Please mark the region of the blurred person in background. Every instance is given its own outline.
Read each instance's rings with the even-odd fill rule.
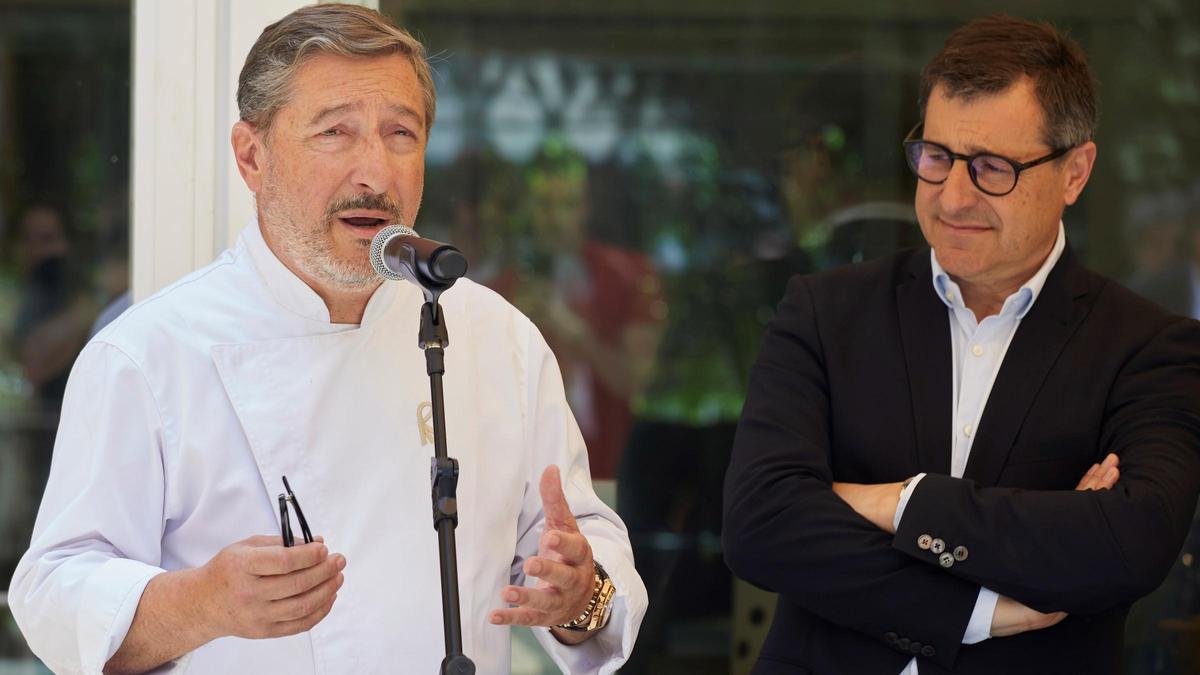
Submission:
[[[513,267],[490,283],[541,328],[561,367],[569,401],[588,446],[592,476],[613,479],[632,426],[631,405],[650,379],[666,317],[666,305],[658,275],[651,260],[638,252],[601,242],[589,235],[590,204],[589,169],[585,159],[556,138],[549,139],[527,170],[529,233]]]
[[[1144,198],[1135,210],[1133,245],[1136,268],[1128,283],[1131,288],[1174,313],[1200,319],[1200,181],[1190,190],[1171,190]]]
[[[68,258],[71,242],[61,213],[56,207],[40,204],[28,208],[18,220],[14,253],[22,290],[14,331],[15,349],[35,398],[54,410],[62,397],[71,365],[87,339],[88,331],[97,311],[96,305],[81,283],[85,276],[80,265],[73,265]]]

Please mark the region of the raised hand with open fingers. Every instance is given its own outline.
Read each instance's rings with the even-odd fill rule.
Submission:
[[[557,466],[549,465],[541,476],[539,487],[543,506],[545,529],[540,539],[538,555],[525,560],[524,570],[527,575],[539,579],[535,586],[507,586],[502,590],[500,600],[515,606],[491,611],[490,623],[501,625],[552,626],[568,623],[586,609],[594,593],[595,569],[590,545],[579,529],[562,490],[560,473]]]

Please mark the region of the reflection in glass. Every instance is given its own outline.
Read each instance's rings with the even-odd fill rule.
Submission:
[[[0,3],[0,138],[0,271],[0,600],[5,600],[7,587],[18,558],[28,545],[38,504],[49,470],[62,392],[75,357],[93,332],[104,308],[128,289],[128,236],[130,21],[128,1],[65,6],[60,3]],[[0,601],[0,673],[39,673],[47,671],[31,657],[4,602]]]
[[[453,128],[434,127],[432,144],[445,131],[455,151],[431,153],[420,225],[468,249],[475,278],[500,290],[532,316],[554,345],[583,427],[599,419],[591,392],[604,351],[571,337],[596,336],[641,318],[658,347],[620,392],[632,416],[628,425],[608,425],[624,442],[589,437],[597,476],[617,476],[617,507],[627,524],[652,601],[629,673],[745,673],[755,654],[755,629],[770,624],[771,601],[739,590],[738,605],[719,548],[721,481],[757,343],[791,275],[861,261],[923,243],[912,208],[914,180],[899,145],[915,122],[918,69],[971,11],[919,11],[891,2],[863,13],[811,3],[762,3],[743,9],[668,2],[546,8],[519,0],[488,4],[420,0],[382,4],[382,9],[421,34],[436,55],[440,99],[454,111]],[[1200,66],[1200,6],[1100,4],[1087,17],[1009,3],[989,9],[1068,24],[1090,53],[1101,88],[1101,152],[1092,183],[1065,220],[1072,246],[1097,270],[1125,279],[1179,311],[1200,311],[1200,281],[1189,283],[1191,252],[1200,260],[1200,235],[1195,235],[1200,192],[1200,100],[1193,95]],[[1133,673],[1185,672],[1188,632],[1162,622],[1200,613],[1191,567],[1181,561],[1162,591],[1169,601],[1141,603],[1130,622],[1129,665]],[[581,312],[577,297],[598,287],[626,299],[607,320]],[[616,270],[605,271],[579,262],[578,240],[618,252]],[[655,301],[632,294],[628,269],[657,278]],[[514,672],[554,672],[553,666],[522,666],[520,646]],[[1184,196],[1185,208],[1163,209],[1167,194]]]

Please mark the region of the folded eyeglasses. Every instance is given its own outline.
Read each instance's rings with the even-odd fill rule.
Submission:
[[[290,487],[287,478],[283,475],[282,480],[286,492],[278,494],[278,500],[280,511],[281,532],[284,547],[294,547],[294,538],[289,514],[288,503],[290,502],[295,511],[305,544],[314,542],[314,540],[302,510],[295,495]]]

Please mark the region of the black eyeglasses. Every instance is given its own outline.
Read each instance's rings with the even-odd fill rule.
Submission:
[[[1071,151],[1072,147],[1056,149],[1049,154],[1034,160],[1022,163],[1002,156],[989,153],[978,153],[971,155],[959,154],[940,144],[915,137],[923,125],[919,123],[908,135],[903,143],[908,166],[919,179],[932,184],[943,184],[948,178],[955,160],[966,162],[971,180],[978,189],[991,196],[1005,196],[1014,190],[1021,172],[1056,159]]]
[[[302,510],[285,476],[281,478],[286,492],[278,494],[278,501],[280,510],[281,530],[284,547],[294,547],[294,538],[288,508],[289,501],[295,511],[303,537],[305,543],[312,543],[314,540]]]

